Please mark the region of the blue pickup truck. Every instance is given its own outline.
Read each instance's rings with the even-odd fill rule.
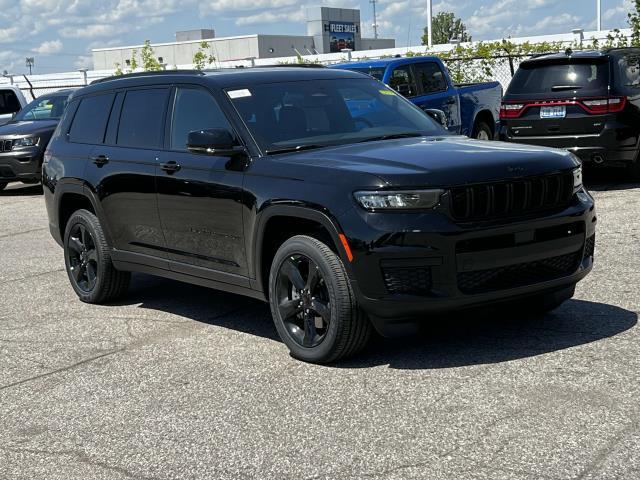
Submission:
[[[345,69],[368,74],[385,83],[423,109],[437,109],[445,113],[448,128],[450,132],[484,140],[493,139],[498,131],[499,113],[502,96],[502,86],[497,82],[454,85],[447,69],[438,57],[430,56],[417,57],[395,58],[354,62],[333,65],[329,68]]]

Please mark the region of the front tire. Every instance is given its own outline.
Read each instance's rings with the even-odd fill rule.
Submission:
[[[110,248],[106,241],[103,230],[97,217],[87,210],[78,210],[70,218],[65,229],[64,242],[65,265],[71,285],[81,301],[88,303],[105,303],[116,299],[126,293],[130,280],[130,273],[116,270],[112,263],[110,255]]]
[[[280,337],[295,358],[312,363],[329,363],[357,353],[365,346],[371,334],[371,324],[357,304],[344,266],[338,255],[322,242],[309,236],[295,236],[286,241],[278,250],[272,263],[269,280],[269,294],[271,310],[275,325]]]

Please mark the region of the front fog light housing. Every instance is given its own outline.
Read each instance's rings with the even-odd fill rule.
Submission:
[[[582,187],[583,183],[583,177],[582,166],[580,166],[573,170],[574,188],[576,190],[580,189]]]
[[[38,144],[39,138],[37,137],[24,137],[26,138],[21,138],[13,140],[13,148],[30,147],[36,146]]]
[[[360,205],[364,208],[371,211],[382,210],[404,210],[427,209],[435,207],[439,203],[444,190],[435,189],[429,190],[401,191],[363,191],[355,192],[354,196]]]

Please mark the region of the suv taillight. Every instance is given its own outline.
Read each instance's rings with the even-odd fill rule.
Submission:
[[[535,101],[528,101],[517,103],[508,103],[502,102],[500,110],[500,119],[513,119],[518,118],[528,109],[534,107],[559,106],[580,106],[586,113],[595,115],[620,112],[624,110],[627,101],[627,97],[592,98],[563,100]]]

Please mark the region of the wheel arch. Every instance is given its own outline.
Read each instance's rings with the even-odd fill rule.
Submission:
[[[481,109],[476,114],[473,123],[471,135],[475,135],[477,126],[483,122],[487,124],[491,130],[492,137],[495,137],[496,133],[496,120],[493,114],[490,110],[486,109]]]
[[[279,246],[292,236],[304,234],[309,235],[324,241],[337,253],[350,273],[349,261],[339,236],[341,231],[337,222],[324,212],[308,207],[288,205],[280,205],[267,208],[260,216],[255,233],[253,257],[253,262],[255,275],[254,288],[263,292],[268,299],[268,280],[271,262]]]

